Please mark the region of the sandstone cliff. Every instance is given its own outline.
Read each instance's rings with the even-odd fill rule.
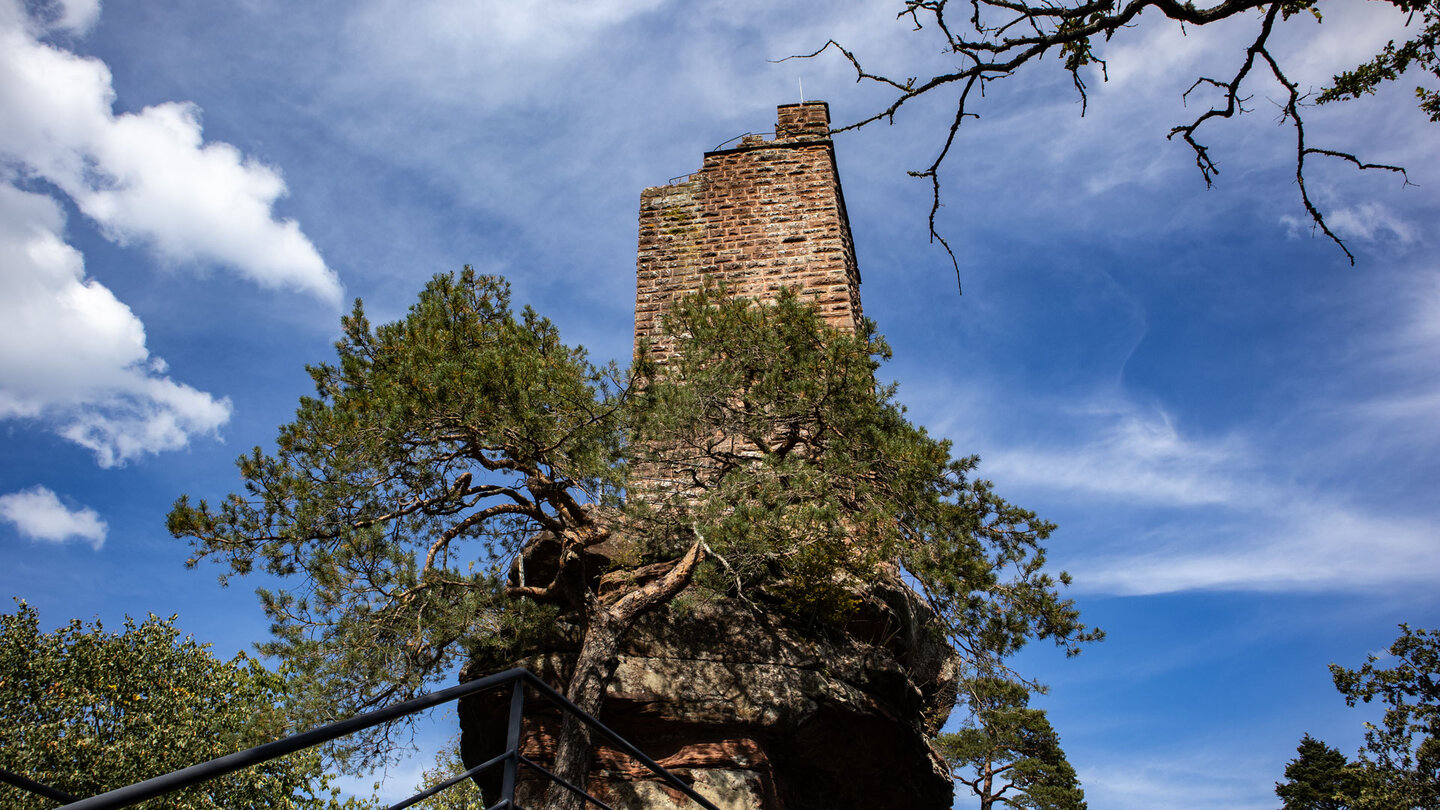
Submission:
[[[845,810],[849,808],[897,807],[949,809],[952,799],[952,779],[928,741],[950,711],[956,670],[953,651],[929,632],[925,604],[901,583],[873,585],[858,612],[843,627],[786,619],[774,608],[729,597],[665,607],[646,615],[628,632],[600,719],[726,810]],[[694,805],[653,781],[643,767],[611,749],[598,747],[592,768],[591,791],[617,808],[680,808]],[[523,651],[518,661],[472,660],[468,675],[475,678],[512,665],[526,666],[557,687],[567,681],[580,638],[563,620],[543,648]],[[461,703],[463,759],[475,764],[503,751],[505,699],[499,695]],[[544,763],[552,757],[560,716],[540,701],[526,704],[525,755]],[[542,807],[534,780],[525,781],[520,801],[528,807]],[[528,565],[544,565],[545,541],[540,538],[527,549]]]

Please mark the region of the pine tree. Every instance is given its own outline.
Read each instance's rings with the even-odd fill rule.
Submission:
[[[295,421],[282,427],[273,455],[258,448],[238,461],[246,489],[213,505],[181,496],[168,518],[171,532],[237,575],[261,568],[283,584],[260,594],[277,636],[263,648],[302,672],[308,688],[299,708],[318,721],[413,695],[450,673],[461,655],[487,649],[502,657],[562,619],[579,626],[583,641],[566,696],[594,714],[600,706],[624,632],[639,616],[684,592],[743,599],[762,591],[819,621],[845,613],[854,588],[902,571],[935,609],[937,628],[979,668],[1002,660],[1033,639],[1050,639],[1071,653],[1093,637],[1044,565],[1049,524],[1000,498],[973,474],[977,459],[952,457],[950,444],[911,424],[874,373],[888,349],[868,324],[857,334],[838,333],[792,293],[764,305],[709,290],[678,303],[666,321],[678,351],[662,368],[640,357],[627,376],[562,343],[554,326],[530,310],[512,314],[505,282],[466,271],[434,278],[402,321],[372,328],[359,301],[344,325],[336,363],[310,367],[317,395],[302,399]],[[580,782],[588,760],[587,730],[569,722],[561,734],[556,770]],[[523,545],[541,536],[556,546],[555,562],[542,573],[519,566],[515,583],[506,577]],[[346,751],[357,764],[383,756],[388,743],[383,731]],[[595,550],[604,547],[607,568],[595,570]]]

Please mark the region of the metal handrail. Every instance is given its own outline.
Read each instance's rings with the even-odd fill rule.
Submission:
[[[45,784],[31,780],[23,776],[0,768],[0,781],[34,794],[60,802],[71,802],[78,801],[76,797]]]
[[[510,684],[511,690],[506,751],[492,759],[392,806],[389,810],[401,810],[494,766],[504,766],[500,798],[490,809],[520,808],[514,798],[519,766],[524,765],[604,810],[610,810],[609,806],[520,754],[520,742],[525,686],[565,711],[574,715],[627,754],[707,810],[719,809],[679,778],[526,669],[516,668],[294,735],[67,804],[57,810],[109,810],[126,807],[299,751],[458,699]]]
[[[771,132],[757,133],[748,131],[731,138],[723,142],[715,147],[711,152],[718,152],[723,150],[730,144],[752,136],[758,136],[762,138],[769,136],[776,136],[777,132]]]

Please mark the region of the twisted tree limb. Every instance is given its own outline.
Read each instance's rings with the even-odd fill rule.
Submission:
[[[895,78],[869,69],[854,52],[833,39],[814,51],[785,58],[816,58],[833,48],[853,67],[857,83],[876,83],[896,93],[884,109],[831,131],[855,130],[883,120],[891,123],[907,102],[956,87],[956,109],[934,162],[909,175],[930,180],[932,195],[928,224],[930,240],[943,246],[961,280],[957,255],[936,225],[941,200],[941,170],[966,118],[976,118],[973,93],[978,87],[983,95],[987,83],[1006,78],[1054,51],[1060,56],[1082,103],[1082,117],[1088,100],[1082,69],[1094,65],[1105,71],[1106,63],[1095,54],[1096,38],[1106,41],[1135,22],[1142,12],[1151,8],[1182,26],[1202,26],[1255,11],[1262,19],[1235,73],[1229,79],[1197,78],[1185,95],[1204,85],[1221,91],[1221,100],[1189,122],[1172,127],[1167,139],[1180,138],[1194,150],[1196,163],[1208,188],[1220,169],[1198,133],[1213,122],[1247,113],[1245,92],[1257,73],[1268,73],[1287,90],[1280,117],[1296,134],[1295,174],[1303,205],[1315,228],[1336,244],[1354,266],[1355,256],[1330,226],[1306,187],[1307,156],[1320,155],[1341,159],[1361,170],[1376,169],[1405,174],[1402,167],[1369,162],[1343,149],[1307,145],[1302,107],[1371,94],[1381,82],[1395,80],[1411,66],[1440,77],[1436,48],[1440,35],[1440,0],[1385,0],[1414,19],[1422,18],[1416,36],[1399,47],[1393,41],[1372,60],[1335,78],[1333,84],[1313,98],[1290,80],[1270,46],[1275,27],[1304,10],[1319,18],[1315,0],[1225,0],[1209,5],[1170,0],[954,0],[906,0],[898,18],[909,18],[917,31],[932,31],[945,52],[959,59],[959,68],[926,77]],[[1421,87],[1416,90],[1423,110],[1440,122],[1440,93]]]

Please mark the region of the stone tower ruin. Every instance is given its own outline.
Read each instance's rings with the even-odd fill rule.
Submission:
[[[923,601],[899,580],[871,584],[858,613],[842,628],[803,627],[735,599],[677,609],[662,607],[644,615],[625,637],[600,719],[725,810],[844,810],[879,807],[949,810],[954,795],[949,771],[929,742],[953,704],[956,668],[953,650],[927,631],[930,614]],[[641,193],[634,339],[662,363],[673,351],[663,338],[663,318],[672,301],[719,282],[734,294],[764,301],[788,286],[814,302],[829,324],[853,331],[861,322],[860,278],[829,131],[829,108],[823,101],[779,106],[774,138],[747,134],[734,146],[705,153],[700,171]],[[589,788],[613,807],[664,810],[694,806],[626,758],[602,745],[595,752]],[[481,731],[503,718],[504,705],[473,700],[460,706],[464,759],[476,764],[499,752],[499,742]],[[511,665],[526,666],[551,683],[566,682],[579,646],[563,640],[513,661],[471,661],[475,677]],[[526,721],[525,754],[539,762],[552,758],[560,720],[538,708]],[[607,559],[595,559],[594,570],[604,570]],[[544,564],[536,552],[525,565]]]
[[[746,134],[737,146],[705,153],[701,170],[677,183],[644,189],[640,203],[635,332],[637,347],[644,341],[664,360],[662,319],[672,301],[709,283],[722,283],[735,294],[762,301],[784,287],[795,288],[817,304],[829,325],[853,331],[861,321],[860,277],[830,136],[828,105],[822,101],[780,106],[773,140]]]

